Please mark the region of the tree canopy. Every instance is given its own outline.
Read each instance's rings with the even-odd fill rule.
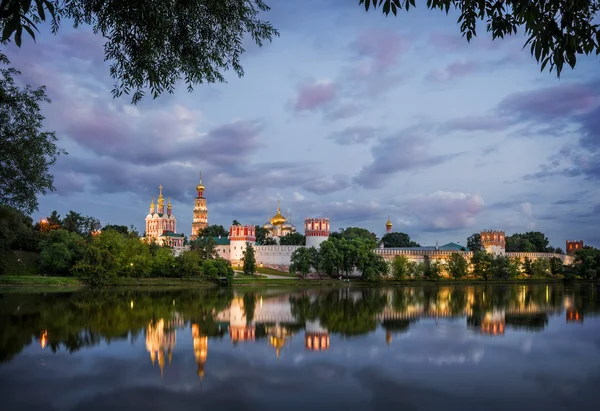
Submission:
[[[229,233],[222,225],[210,225],[199,231],[198,236],[199,237],[220,237],[218,236],[226,237],[230,234]]]
[[[64,152],[55,145],[56,137],[54,133],[42,131],[42,123],[44,119],[41,113],[40,104],[50,102],[45,92],[45,86],[34,90],[28,85],[24,87],[19,87],[15,78],[21,74],[15,68],[7,67],[11,62],[0,52],[0,202],[29,213],[37,209],[38,203],[36,196],[54,190],[53,183],[53,176],[49,171],[50,166],[54,164],[58,156]],[[0,11],[5,6],[3,1]]]
[[[289,233],[284,236],[280,237],[279,242],[280,245],[302,246],[306,244],[306,240],[304,235],[300,233]]]
[[[394,232],[390,233],[386,233],[381,240],[385,248],[396,247],[419,247],[421,245],[411,240],[410,236],[408,234],[400,232]]]
[[[375,242],[379,241],[378,240],[377,235],[373,233],[366,229],[358,227],[350,227],[346,228],[340,228],[338,232],[332,232],[330,235],[331,238],[345,239],[350,240],[361,238]]]
[[[110,61],[110,75],[115,81],[112,93],[114,97],[131,94],[133,104],[137,103],[149,91],[155,99],[164,92],[173,93],[178,81],[183,80],[190,92],[196,84],[225,82],[224,72],[231,69],[240,77],[245,74],[239,60],[245,49],[241,46],[245,36],[250,36],[260,47],[266,40],[271,41],[278,33],[269,22],[260,19],[259,14],[270,9],[262,0],[196,0],[175,2],[168,0],[129,0],[125,2],[93,0],[3,0],[0,4],[0,42],[13,40],[17,46],[21,47],[23,31],[35,39],[37,24],[50,20],[53,34],[58,32],[61,20],[69,18],[75,28],[87,25],[107,40],[104,46],[105,60]]]
[[[477,26],[485,21],[485,28],[496,39],[516,34],[519,28],[528,36],[524,47],[530,46],[530,51],[540,65],[542,72],[547,66],[551,72],[555,68],[557,76],[561,74],[565,61],[571,68],[575,67],[578,55],[600,54],[600,25],[597,21],[596,17],[600,9],[600,2],[596,0],[538,0],[532,1],[510,0],[503,1],[489,0],[469,1],[447,0],[427,0],[427,8],[443,11],[447,14],[452,10],[456,10],[461,14],[458,20],[461,32],[468,42],[477,35]],[[415,7],[415,0],[358,0],[367,9],[380,7],[384,15],[398,13]]]
[[[474,234],[467,238],[467,247],[469,250],[474,252],[482,249],[481,237],[480,233],[474,233]]]

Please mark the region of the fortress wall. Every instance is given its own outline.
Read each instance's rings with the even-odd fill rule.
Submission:
[[[522,262],[527,258],[533,261],[540,259],[545,259],[558,258],[562,260],[564,264],[569,265],[573,263],[574,257],[563,254],[550,253],[532,252],[506,252],[506,256],[512,258],[518,258]]]
[[[402,255],[406,256],[410,261],[419,262],[424,262],[427,255],[432,260],[439,260],[444,262],[449,258],[451,254],[458,253],[468,260],[472,257],[473,253],[469,251],[436,250],[415,250],[389,249],[384,248],[382,249],[376,249],[375,252],[389,262],[393,261],[397,256]]]
[[[283,271],[288,271],[291,260],[292,253],[301,246],[279,246],[255,246],[255,257],[257,266],[261,265]]]

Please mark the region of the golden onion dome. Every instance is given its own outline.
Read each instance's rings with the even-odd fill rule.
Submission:
[[[202,172],[200,172],[200,178],[199,183],[196,187],[196,190],[199,191],[204,191],[205,189],[205,188],[202,182]]]
[[[279,207],[278,207],[276,215],[272,218],[271,217],[270,223],[273,225],[281,225],[285,223],[286,222],[286,218],[282,215]]]
[[[387,226],[385,227],[392,227],[393,224],[392,223],[389,217],[388,218],[388,219],[385,225]]]

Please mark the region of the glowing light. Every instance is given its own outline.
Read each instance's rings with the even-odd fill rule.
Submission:
[[[47,330],[44,330],[40,338],[40,344],[42,349],[44,349],[47,344]]]
[[[549,299],[549,288],[550,287],[546,286],[546,303],[548,303]]]
[[[134,303],[132,299],[130,303],[130,308],[133,309]]]

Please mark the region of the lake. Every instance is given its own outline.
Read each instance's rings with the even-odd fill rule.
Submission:
[[[423,286],[388,288],[285,289],[277,288],[252,289],[134,290],[89,290],[73,292],[21,293],[17,290],[0,291],[0,402],[2,410],[242,410],[323,409],[482,410],[579,410],[596,409],[600,382],[600,284],[531,284],[452,286]]]

